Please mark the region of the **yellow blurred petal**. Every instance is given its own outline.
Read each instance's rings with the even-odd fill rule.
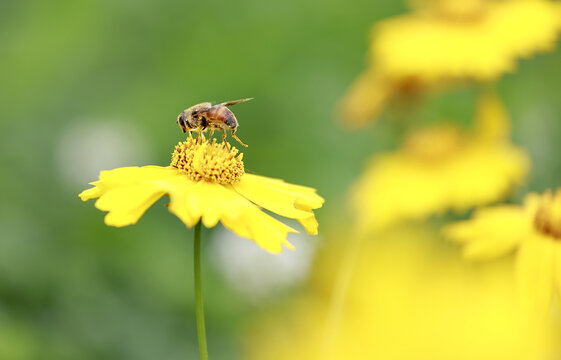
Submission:
[[[463,250],[463,258],[471,260],[487,260],[502,256],[513,251],[519,244],[519,239],[515,238],[493,238],[491,237],[487,238],[481,237],[476,240],[466,244]]]
[[[522,182],[529,170],[529,159],[523,150],[503,143],[493,144],[483,144],[468,140],[459,149],[429,160],[401,151],[377,155],[352,190],[351,200],[359,226],[364,231],[379,229],[402,219],[422,219],[428,216],[451,210],[461,212],[476,206],[484,205],[504,198],[514,187]]]
[[[492,258],[501,256],[515,249],[522,241],[532,233],[532,217],[527,214],[522,207],[516,206],[495,206],[497,207],[479,209],[470,220],[453,223],[445,227],[443,231],[446,237],[453,241],[465,244],[463,254],[465,258],[472,260],[486,260]]]
[[[340,118],[344,121],[345,125],[354,128],[358,128],[363,126],[376,117],[377,117],[387,104],[394,94],[394,91],[389,81],[385,80],[374,72],[370,71],[361,75],[354,81],[341,101],[339,105],[338,113]]]
[[[523,202],[524,210],[526,213],[533,217],[537,210],[539,206],[541,198],[541,195],[537,193],[533,192],[531,192],[526,195]]]
[[[438,234],[423,226],[413,226],[409,224],[378,233],[373,241],[364,241],[353,264],[354,271],[348,285],[345,305],[341,307],[341,320],[326,344],[326,320],[331,311],[332,301],[329,297],[334,286],[333,281],[341,267],[341,254],[350,241],[347,232],[343,232],[326,243],[315,264],[310,283],[280,311],[276,308],[258,315],[246,330],[245,353],[242,358],[249,360],[278,360],[282,359],[331,360],[510,360],[558,359],[559,331],[548,327],[542,322],[526,321],[517,305],[511,263],[506,261],[489,266],[477,267],[458,261],[454,250],[439,245]]]
[[[554,246],[554,274],[556,293],[559,299],[561,299],[561,243],[558,241],[556,241],[553,246]]]
[[[532,314],[545,314],[549,310],[553,294],[554,278],[554,264],[556,252],[555,243],[546,237],[536,232],[521,244],[517,257],[516,272],[520,302],[523,310],[528,311]]]
[[[160,190],[156,187],[150,184],[142,184],[116,188],[107,191],[96,201],[95,206],[100,210],[109,212],[104,219],[107,225],[120,227],[136,223],[146,210],[164,194],[164,191]]]
[[[416,76],[426,81],[434,81],[446,79],[474,79],[480,81],[488,81],[514,69],[518,58],[527,57],[539,51],[549,50],[555,46],[555,41],[561,29],[561,5],[551,1],[515,1],[488,1],[485,13],[474,19],[458,21],[426,12],[416,12],[386,20],[376,25],[373,31],[373,45],[371,51],[372,64],[382,73],[392,77]]]
[[[477,111],[475,119],[475,135],[479,140],[490,141],[503,140],[508,138],[510,134],[510,123],[507,112],[502,102],[494,89],[489,89],[480,96],[477,105]]]

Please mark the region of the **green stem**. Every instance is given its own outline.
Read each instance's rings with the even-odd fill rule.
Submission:
[[[200,358],[202,360],[208,360],[208,355],[205,326],[201,279],[201,258],[200,254],[201,232],[201,221],[195,226],[194,233],[194,267],[195,285],[196,307],[196,317],[198,338]]]

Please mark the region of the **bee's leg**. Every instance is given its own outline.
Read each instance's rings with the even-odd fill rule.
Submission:
[[[202,144],[205,139],[204,138],[203,133],[203,129],[201,128],[199,128],[199,132],[198,141]]]
[[[222,129],[222,136],[223,144],[226,144],[226,146],[229,150],[230,149],[230,145],[226,140],[226,130],[224,129]]]
[[[232,137],[238,141],[242,146],[247,147],[249,146],[245,144],[235,135],[235,131],[233,129],[232,132]]]
[[[209,142],[214,134],[215,130],[213,129],[211,129],[209,137]]]

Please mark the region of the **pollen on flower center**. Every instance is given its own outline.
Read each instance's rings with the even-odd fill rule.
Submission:
[[[239,181],[244,172],[243,153],[238,154],[238,150],[223,143],[218,144],[215,138],[211,141],[205,140],[201,143],[190,136],[187,140],[178,144],[173,152],[170,166],[178,169],[194,181],[200,181],[215,182],[221,184],[231,184]]]
[[[534,219],[534,225],[536,229],[544,234],[551,236],[557,239],[561,240],[561,187],[554,194],[549,190],[544,193],[541,197],[539,206]]]
[[[404,141],[404,149],[407,154],[419,160],[431,162],[437,160],[441,160],[454,154],[461,148],[463,141],[462,135],[457,128],[450,126],[441,126],[439,127],[433,127],[413,132],[407,135]]]

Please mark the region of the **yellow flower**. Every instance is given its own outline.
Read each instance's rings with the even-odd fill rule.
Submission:
[[[376,24],[372,31],[369,68],[351,87],[341,104],[341,113],[349,125],[361,125],[378,114],[389,101],[405,94],[466,81],[487,82],[498,78],[505,73],[515,71],[517,59],[529,57],[535,53],[552,49],[561,30],[561,4],[544,0],[510,0],[506,1],[480,0],[420,0],[412,13],[395,17]]]
[[[550,190],[541,195],[531,193],[526,196],[522,206],[504,205],[480,209],[469,220],[453,223],[445,228],[445,234],[451,239],[464,245],[463,253],[464,257],[474,260],[480,260],[498,257],[517,249],[517,276],[522,305],[526,310],[542,311],[549,308],[552,297],[555,292],[561,295],[561,189],[558,189],[554,195]]]
[[[522,182],[529,169],[529,160],[524,151],[511,145],[506,138],[508,120],[497,98],[486,96],[481,99],[474,134],[465,134],[452,125],[436,126],[410,133],[399,150],[374,156],[365,172],[354,187],[351,194],[351,203],[355,212],[359,232],[379,229],[402,219],[422,219],[428,216],[450,210],[465,211],[473,207],[498,201],[505,197],[514,187]]]
[[[298,220],[309,234],[317,234],[318,224],[312,210],[321,207],[324,201],[313,188],[290,184],[280,180],[245,173],[241,154],[234,148],[206,140],[201,143],[190,137],[184,142],[178,144],[175,148],[170,166],[166,167],[155,166],[127,167],[101,172],[99,180],[91,183],[94,187],[84,191],[79,195],[83,201],[99,197],[95,204],[98,209],[109,212],[105,218],[105,224],[113,226],[124,226],[136,223],[145,211],[162,196],[166,195],[170,197],[169,211],[176,215],[189,228],[201,221],[207,227],[214,227],[220,220],[225,227],[238,235],[255,241],[259,246],[273,253],[282,252],[282,245],[292,248],[291,244],[286,240],[287,233],[296,231],[263,212],[262,208],[285,217]]]
[[[552,49],[561,30],[561,4],[545,0],[475,1],[466,1],[448,0],[446,1],[432,1],[435,5],[419,11],[384,21],[373,29],[372,61],[380,72],[390,77],[414,77],[429,81],[446,79],[473,79],[483,81],[488,81],[515,69],[517,59],[530,56],[536,52]]]
[[[513,264],[506,262],[478,267],[459,261],[451,249],[440,246],[437,231],[423,226],[406,226],[387,230],[377,235],[375,241],[365,241],[355,261],[355,269],[349,287],[340,325],[327,353],[322,348],[325,325],[330,301],[328,297],[341,261],[341,247],[352,240],[347,237],[326,242],[328,247],[320,254],[312,281],[305,289],[305,293],[282,307],[282,312],[275,309],[268,314],[257,319],[247,333],[244,360],[306,359],[337,360],[512,360],[557,359],[559,332],[525,318],[517,308],[515,288],[511,274]]]
[[[389,105],[404,105],[408,103],[412,103],[419,93],[426,89],[424,84],[420,83],[417,79],[411,78],[392,79],[371,68],[363,73],[355,80],[339,103],[338,108],[339,118],[344,121],[345,126],[351,129],[357,129],[364,126],[373,119],[377,117],[384,108]]]

